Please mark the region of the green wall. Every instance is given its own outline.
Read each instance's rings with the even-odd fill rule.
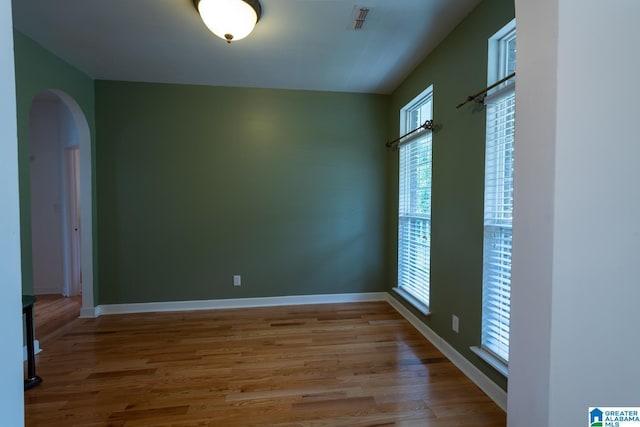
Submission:
[[[21,246],[23,293],[32,293],[33,287],[31,224],[29,152],[29,117],[32,101],[37,94],[46,89],[61,90],[74,99],[82,110],[90,128],[92,148],[95,146],[94,104],[94,85],[92,79],[56,56],[29,38],[18,31],[14,30],[14,45],[16,80],[17,115],[18,135],[18,154],[20,199]],[[95,243],[94,239],[94,287],[97,286],[96,276],[97,271]],[[92,170],[95,170],[95,149],[92,150]],[[94,216],[93,227],[96,234],[95,205],[94,199]],[[95,191],[95,178],[91,184]]]
[[[484,173],[485,111],[472,103],[460,109],[455,107],[469,96],[487,86],[487,58],[488,38],[515,17],[513,0],[485,0],[426,58],[392,94],[390,131],[396,135],[399,128],[399,110],[432,83],[434,87],[434,123],[442,127],[433,136],[432,232],[431,249],[430,316],[426,317],[416,313],[432,329],[503,388],[506,389],[506,379],[469,350],[470,346],[479,345],[481,328]],[[391,265],[389,269],[389,284],[396,287],[397,253],[398,151],[388,154],[390,220],[388,230]],[[453,313],[460,318],[460,330],[457,335],[451,328]]]
[[[336,93],[96,81],[99,278],[99,304],[103,304],[386,291],[387,204],[386,183],[388,96]],[[242,274],[242,287],[232,287],[232,275]]]

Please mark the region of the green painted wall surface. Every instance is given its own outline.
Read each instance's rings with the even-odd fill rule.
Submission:
[[[430,317],[421,316],[426,324],[503,388],[506,389],[506,379],[470,351],[469,346],[480,345],[482,291],[482,279],[485,113],[483,109],[472,103],[460,109],[455,107],[469,96],[487,86],[487,60],[488,38],[514,18],[514,0],[485,0],[417,67],[392,95],[390,132],[398,133],[400,109],[430,85],[434,85],[434,122],[442,128],[433,134],[432,232],[431,249]],[[388,156],[390,217],[388,233],[391,264],[389,271],[389,282],[393,288],[397,283],[397,246],[398,156],[396,151]],[[460,330],[457,335],[451,328],[453,313],[460,318]]]
[[[387,134],[389,96],[96,81],[97,157],[100,287],[99,304],[386,291],[386,263],[386,150],[383,145]],[[242,287],[232,287],[232,275],[242,274]]]
[[[63,91],[75,100],[84,113],[91,132],[92,147],[95,147],[94,83],[90,77],[73,67],[18,31],[14,31],[14,42],[16,81],[18,144],[20,195],[21,245],[23,289],[24,293],[31,293],[33,288],[31,221],[29,143],[29,117],[32,101],[37,94],[46,89],[55,89]],[[96,243],[94,238],[94,288],[97,284]],[[92,170],[95,170],[95,150],[92,150]],[[95,224],[95,199],[93,204],[94,219],[93,224],[95,236],[96,231]],[[91,184],[95,191],[95,178]]]

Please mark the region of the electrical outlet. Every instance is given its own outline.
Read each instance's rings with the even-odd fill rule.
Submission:
[[[459,320],[458,316],[454,315],[452,315],[452,330],[457,333],[459,332]]]
[[[233,285],[237,287],[241,286],[241,275],[234,275],[233,278]]]

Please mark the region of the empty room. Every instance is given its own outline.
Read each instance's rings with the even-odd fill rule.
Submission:
[[[615,0],[603,6],[591,0],[395,0],[223,0],[55,1],[16,0],[0,6],[1,161],[0,271],[3,290],[2,408],[8,426],[565,426],[633,422],[640,392],[637,336],[640,264],[639,145],[634,124],[640,110],[638,4],[632,0]]]

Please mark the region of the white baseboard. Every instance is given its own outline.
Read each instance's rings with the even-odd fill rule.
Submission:
[[[387,292],[374,292],[372,293],[328,294],[318,295],[308,295],[271,297],[227,299],[161,302],[101,305],[95,308],[94,313],[85,312],[86,316],[81,313],[81,317],[96,317],[101,315],[142,313],[149,312],[206,310],[237,308],[244,308],[295,305],[374,301],[387,301]]]
[[[82,307],[80,311],[80,313],[79,317],[82,318],[94,318],[98,317],[97,311],[97,307]]]
[[[439,350],[470,379],[488,395],[500,408],[506,412],[507,408],[507,393],[497,385],[442,338],[427,326],[403,305],[392,296],[387,293],[386,301],[408,321],[427,339]]]
[[[37,354],[41,352],[42,350],[39,346],[39,340],[34,340],[34,353]],[[23,347],[23,361],[27,361],[28,357],[28,354],[27,347],[25,344]]]

